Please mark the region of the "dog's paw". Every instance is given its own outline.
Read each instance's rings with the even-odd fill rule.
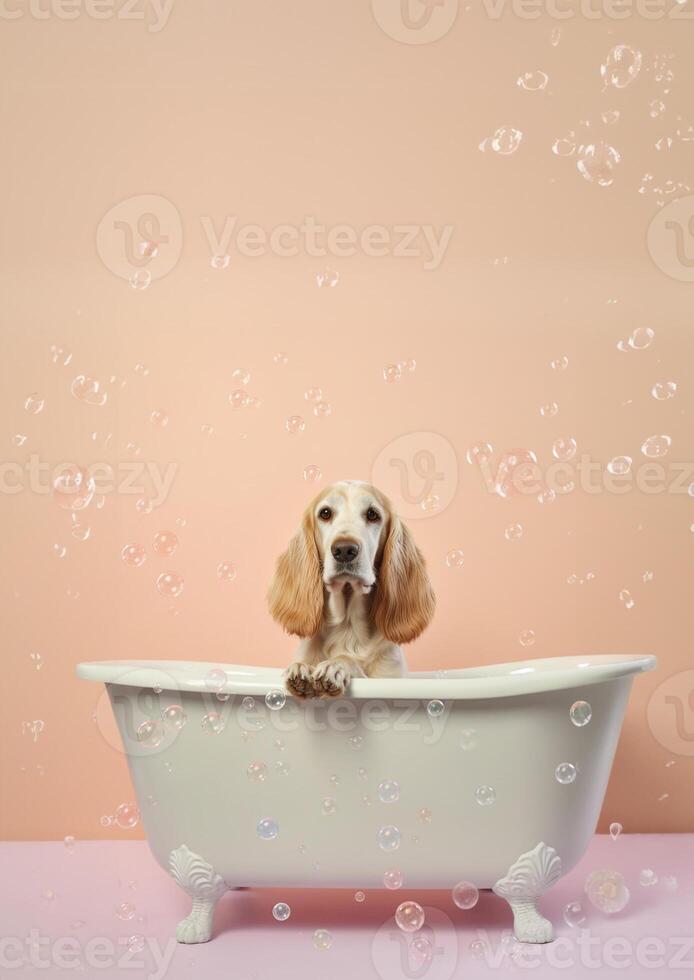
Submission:
[[[313,677],[313,669],[307,664],[300,662],[294,662],[285,672],[285,686],[288,692],[295,697],[301,699],[309,698],[315,696]]]
[[[338,697],[345,694],[351,678],[349,671],[340,662],[324,661],[313,669],[313,683],[315,695],[321,697]]]

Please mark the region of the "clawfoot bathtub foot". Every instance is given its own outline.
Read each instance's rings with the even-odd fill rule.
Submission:
[[[194,900],[190,914],[178,924],[176,931],[176,940],[181,943],[198,943],[207,942],[211,938],[213,914],[215,902],[210,900]]]
[[[554,848],[541,842],[531,851],[522,854],[509,870],[506,876],[493,885],[493,891],[508,901],[514,916],[514,933],[517,940],[530,943],[544,943],[552,941],[552,924],[538,912],[537,899],[560,878],[562,873],[561,859]]]
[[[514,935],[518,941],[530,943],[546,943],[551,941],[553,937],[553,931],[551,922],[541,915],[538,910],[536,901],[510,899],[509,904],[513,912],[514,920]]]
[[[177,941],[183,943],[197,943],[206,942],[211,938],[213,914],[217,901],[228,887],[223,880],[203,858],[193,852],[184,844],[170,853],[169,868],[172,875],[179,885],[193,899],[191,913],[179,923],[176,932]]]

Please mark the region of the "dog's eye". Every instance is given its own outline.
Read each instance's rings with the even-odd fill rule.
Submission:
[[[332,512],[331,508],[327,507],[322,507],[318,514],[319,518],[323,521],[329,521],[332,516]]]
[[[372,507],[369,507],[366,512],[366,520],[371,523],[377,522],[381,519],[378,511]]]

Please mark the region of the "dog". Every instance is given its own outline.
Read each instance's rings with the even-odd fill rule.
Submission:
[[[342,481],[325,488],[306,509],[301,525],[279,560],[267,597],[271,615],[288,633],[302,638],[294,661],[284,674],[286,689],[297,698],[344,696],[353,677],[397,677],[406,674],[406,663],[400,646],[417,638],[428,625],[434,613],[435,599],[422,556],[406,526],[400,520],[387,497],[372,485],[359,481]]]

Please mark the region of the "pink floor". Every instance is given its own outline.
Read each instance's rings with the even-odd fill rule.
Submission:
[[[205,977],[232,980],[291,980],[298,978],[368,980],[476,978],[526,970],[535,978],[623,976],[633,978],[694,975],[694,835],[622,835],[618,840],[596,836],[584,860],[543,899],[543,910],[555,923],[555,942],[546,946],[521,946],[509,939],[510,912],[502,900],[485,891],[473,911],[457,910],[447,892],[368,892],[361,904],[347,891],[237,891],[224,897],[217,908],[214,940],[206,945],[182,946],[170,941],[176,921],[188,912],[188,901],[156,863],[143,842],[78,842],[70,854],[62,843],[0,843],[0,978],[65,976],[155,978]],[[599,867],[621,870],[631,891],[631,901],[622,913],[607,917],[591,907],[582,892],[586,874]],[[427,910],[427,932],[435,951],[430,964],[411,962],[406,937],[394,926],[393,909],[406,898],[416,898]],[[588,916],[582,928],[571,928],[562,917],[566,904],[580,899]],[[276,922],[270,913],[274,902],[288,901],[293,911],[288,922]],[[328,929],[334,939],[328,950],[314,949],[313,934],[315,929]],[[639,884],[639,872],[651,868],[660,880],[649,888]],[[123,920],[116,911],[123,902],[136,907],[132,918]],[[141,936],[145,947],[127,950],[130,936]]]

